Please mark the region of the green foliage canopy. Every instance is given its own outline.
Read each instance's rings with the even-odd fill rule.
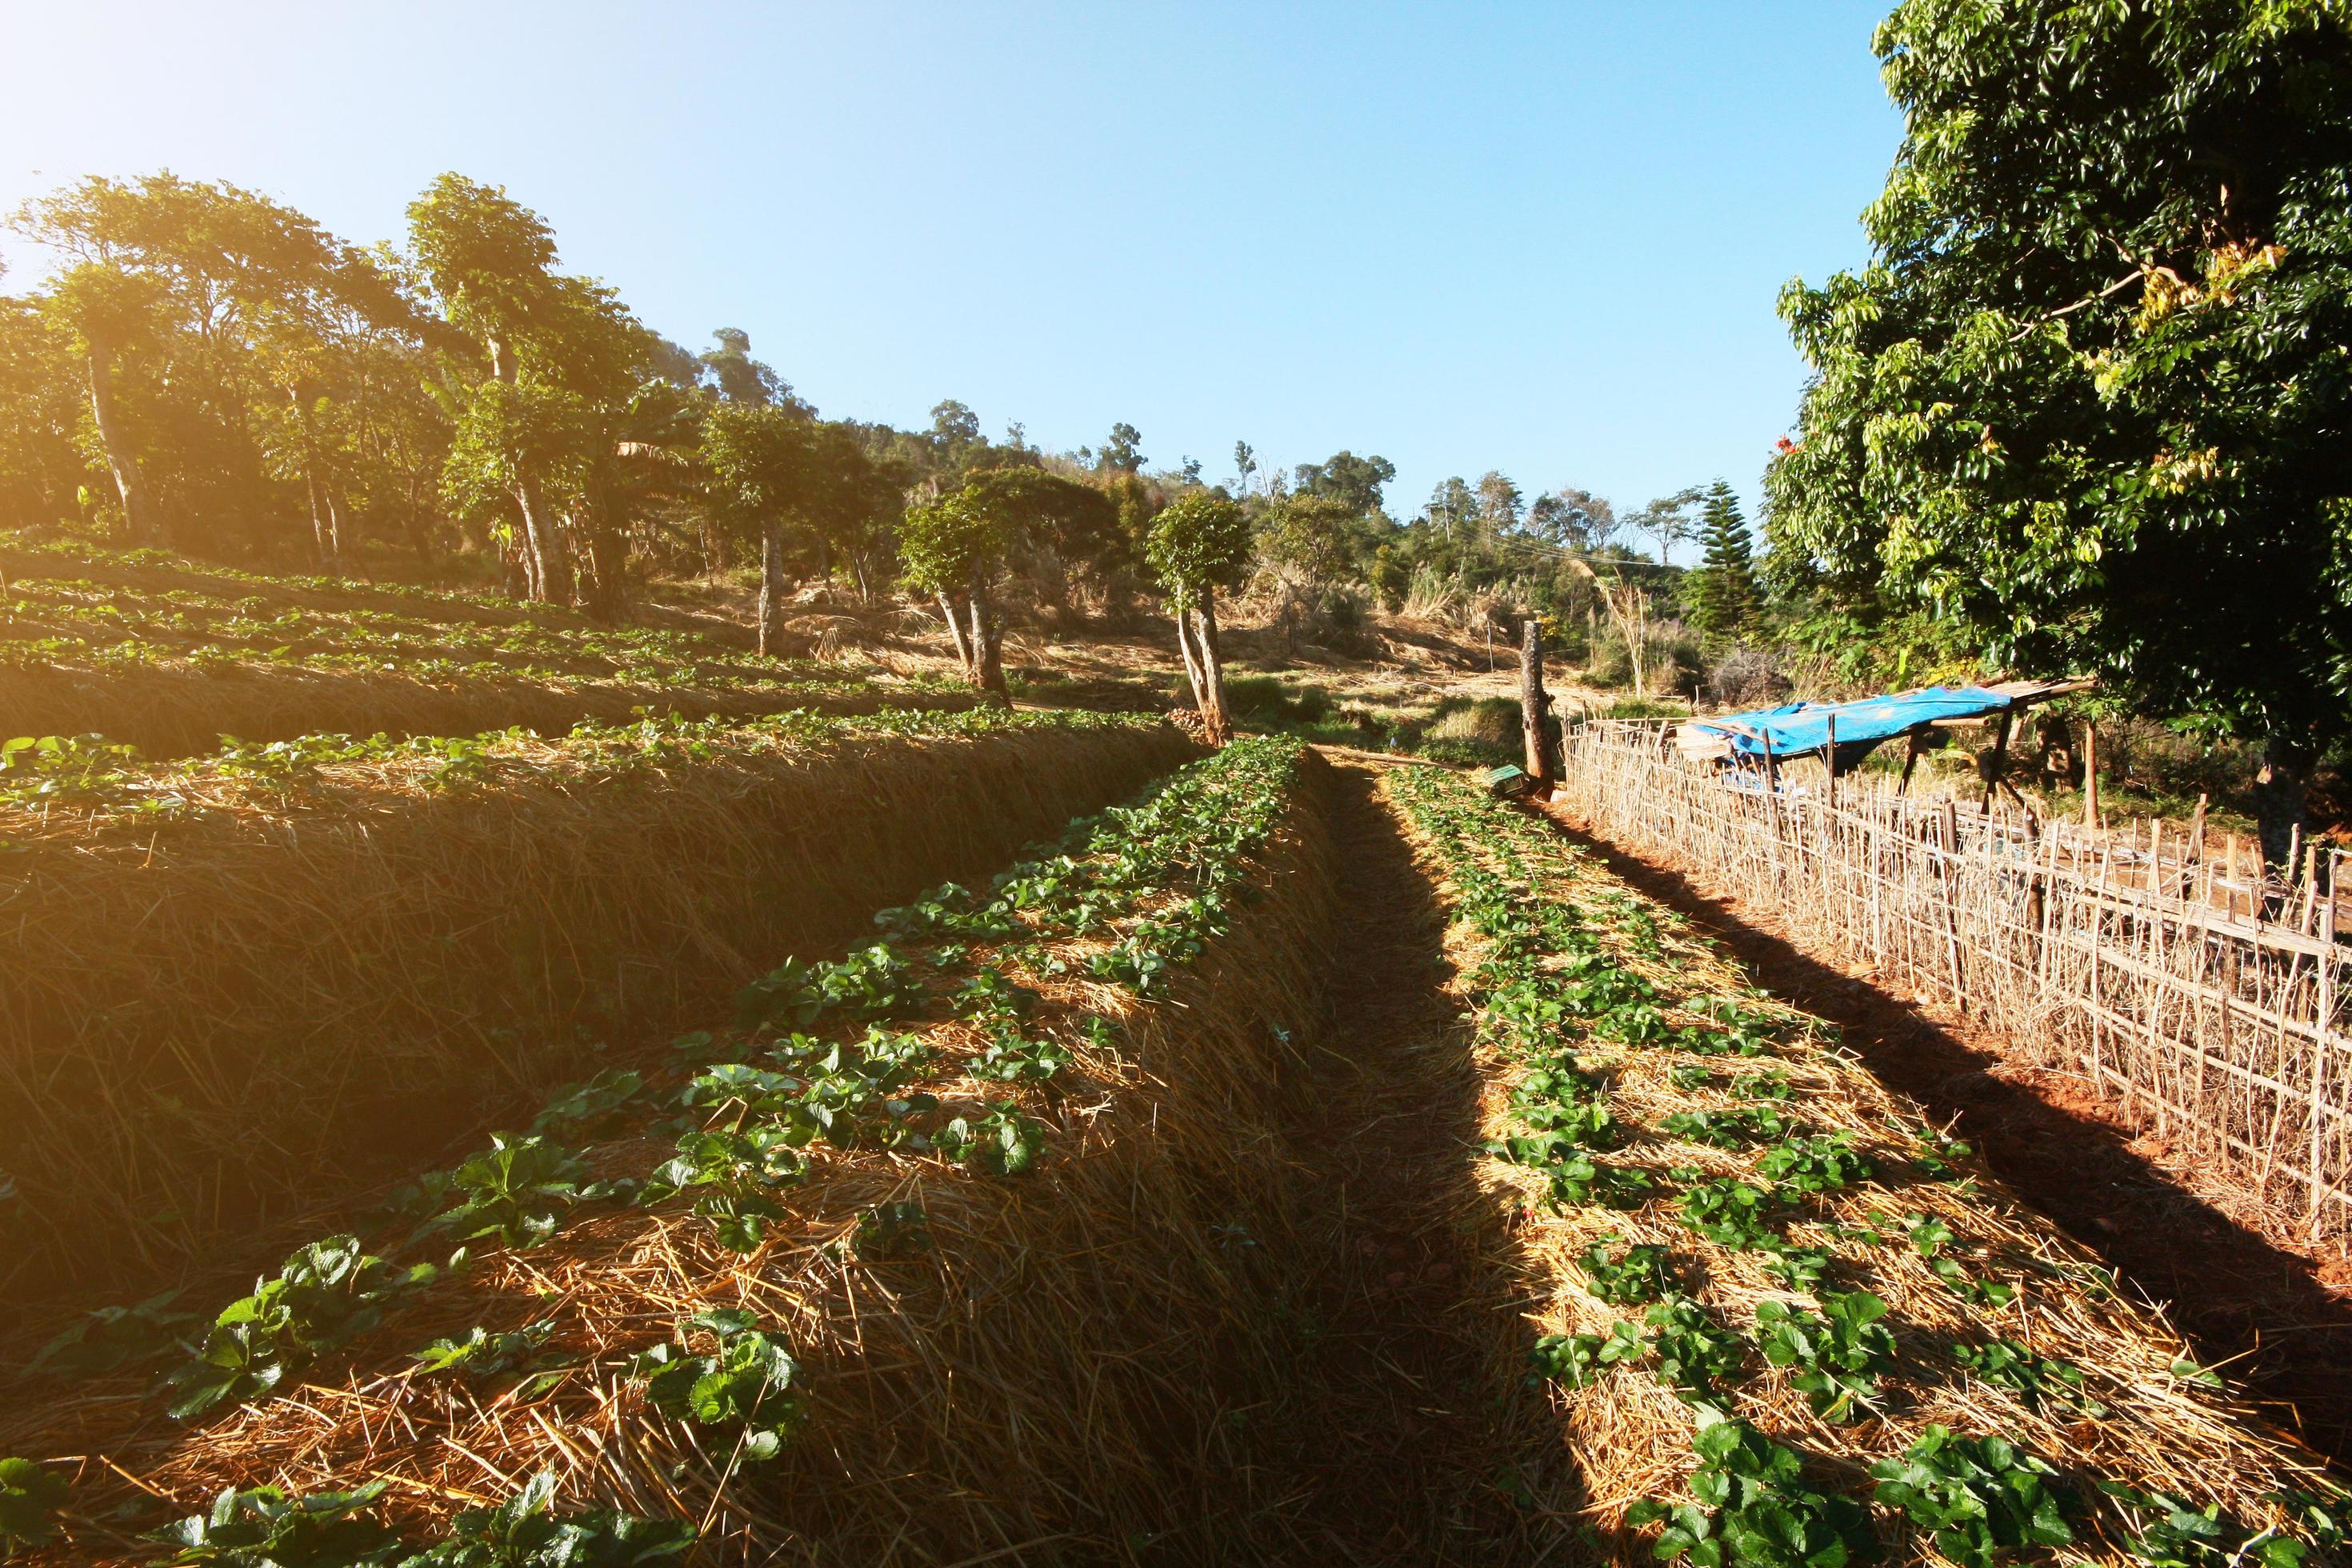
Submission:
[[[1769,531],[1776,551],[1815,564],[1826,592],[1854,601],[1877,594],[1961,626],[1988,659],[2034,673],[2095,670],[2123,698],[2295,752],[2352,734],[2352,473],[2342,462],[2352,398],[2352,38],[2343,9],[2318,0],[2162,0],[2095,7],[2043,0],[1991,7],[1947,0],[1907,0],[1874,41],[1908,131],[1884,193],[1864,216],[1876,257],[1864,270],[1785,291],[1780,309],[1813,373],[1795,442],[1770,465]]]

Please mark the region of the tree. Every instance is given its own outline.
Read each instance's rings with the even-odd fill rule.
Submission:
[[[1296,491],[1338,500],[1360,516],[1370,515],[1381,510],[1383,486],[1396,478],[1394,465],[1380,456],[1358,457],[1345,448],[1320,464],[1300,464],[1296,470]]]
[[[2099,7],[2021,0],[1991,25],[1967,9],[1912,0],[1881,26],[1874,44],[1908,127],[1885,193],[1864,216],[1874,259],[1860,272],[1785,290],[1780,309],[1812,374],[1794,440],[1767,471],[1771,544],[1816,563],[1831,594],[1876,592],[1962,626],[1987,662],[2031,674],[2095,673],[2113,699],[2263,744],[2266,752],[2263,838],[2267,858],[2283,859],[2315,757],[2352,731],[2352,500],[2342,458],[2352,406],[2352,28],[2340,7],[2301,0],[2262,5],[2171,0]]]
[[[1520,525],[1524,510],[1523,495],[1517,486],[1499,471],[1490,469],[1479,479],[1476,491],[1479,515],[1489,534],[1499,536],[1516,532]]]
[[[1003,516],[968,489],[908,510],[901,528],[900,545],[909,584],[937,599],[968,682],[1004,707],[1011,707],[1009,689],[1003,676],[1000,653],[1002,630],[989,591],[1006,546]]]
[[[1657,546],[1659,564],[1670,564],[1671,546],[1697,538],[1697,525],[1690,513],[1704,501],[1703,492],[1693,487],[1651,501],[1623,521],[1623,527],[1649,537]]]
[[[548,313],[553,298],[556,253],[551,227],[535,213],[507,197],[503,189],[483,186],[453,173],[441,175],[408,209],[411,247],[451,322],[478,340],[488,374],[467,387],[451,454],[452,495],[479,510],[493,494],[510,499],[522,522],[521,552],[530,597],[557,603],[570,602],[572,566],[544,492],[550,419],[523,384],[523,340]]]
[[[129,534],[142,542],[216,544],[234,528],[250,551],[274,544],[298,495],[306,502],[320,563],[333,567],[351,498],[344,468],[362,421],[351,404],[370,388],[360,362],[403,357],[430,326],[374,258],[338,241],[304,215],[235,185],[185,181],[167,173],[126,182],[90,176],[18,209],[11,226],[67,258],[45,300],[50,318],[71,337],[85,372],[95,445],[104,453]]]
[[[1239,504],[1219,491],[1194,491],[1174,500],[1152,521],[1146,546],[1147,559],[1168,593],[1188,678],[1209,740],[1218,745],[1231,739],[1216,616],[1216,590],[1236,588],[1250,566],[1253,533],[1250,519]]]
[[[1236,488],[1244,496],[1248,494],[1251,479],[1259,470],[1254,448],[1245,441],[1237,440],[1234,444],[1234,454],[1237,475]]]
[[[1751,538],[1736,495],[1725,480],[1718,479],[1706,490],[1698,535],[1704,550],[1703,564],[1694,575],[1690,594],[1692,620],[1701,632],[1719,645],[1736,641],[1755,624],[1761,612],[1761,595],[1754,573]]]
[[[1574,487],[1563,487],[1538,498],[1528,510],[1528,527],[1538,538],[1559,547],[1580,552],[1593,552],[1607,547],[1622,527],[1607,498]]]
[[[134,435],[119,407],[116,367],[121,355],[152,340],[162,290],[153,281],[107,261],[84,261],[58,277],[44,302],[45,313],[68,334],[72,351],[87,368],[89,404],[96,436],[117,489],[126,539],[135,545],[152,545],[163,534]]]
[[[1025,464],[978,471],[956,492],[907,511],[899,540],[910,583],[937,599],[969,682],[1005,706],[1012,700],[1000,660],[1003,625],[996,590],[1015,552],[1052,551],[1064,559],[1084,559],[1118,545],[1118,510],[1105,492]]]
[[[1114,425],[1102,447],[1099,461],[1102,468],[1128,473],[1138,473],[1147,460],[1139,451],[1139,432],[1130,424],[1120,422]]]
[[[803,407],[748,400],[722,402],[706,414],[701,429],[700,458],[709,476],[711,496],[725,514],[761,542],[761,583],[757,606],[759,649],[764,655],[779,650],[786,580],[787,529],[797,520],[805,525],[814,509],[820,484],[814,422]]]
[[[722,400],[732,403],[763,405],[783,400],[794,401],[791,387],[767,364],[751,357],[750,334],[738,328],[719,328],[711,334],[719,346],[698,356],[698,363],[709,374]]]

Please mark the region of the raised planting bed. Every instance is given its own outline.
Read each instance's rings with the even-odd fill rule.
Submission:
[[[1519,1332],[1528,1374],[1553,1402],[1560,1447],[1530,1461],[1558,1478],[1567,1560],[1832,1564],[1876,1559],[1976,1564],[2008,1559],[2187,1565],[2334,1562],[2343,1545],[2346,1495],[2308,1449],[2263,1420],[2154,1310],[2121,1296],[2113,1279],[1839,1048],[1831,1028],[1759,993],[1712,946],[1534,819],[1452,775],[1416,768],[1388,781],[1453,898],[1465,995],[1488,1079],[1484,1199],[1512,1228],[1533,1309]]]
[[[1195,754],[1168,726],[1087,715],[896,714],[847,721],[802,714],[739,724],[654,721],[544,741],[523,735],[352,744],[340,738],[236,751],[180,769],[126,766],[102,750],[68,748],[0,774],[0,1163],[15,1195],[0,1205],[0,1298],[11,1328],[90,1291],[159,1289],[235,1237],[252,1237],[268,1258],[278,1228],[340,1204],[353,1189],[445,1152],[595,1062],[606,1043],[705,1016],[754,967],[836,950],[866,931],[868,912],[943,877],[981,873],[1034,837]]]
[[[1284,1371],[1268,1279],[1283,1255],[1282,1153],[1256,1120],[1290,1065],[1288,1039],[1313,1016],[1331,882],[1315,797],[1322,763],[1291,742],[1247,741],[1179,773],[1133,804],[1087,819],[976,890],[945,884],[877,917],[877,941],[835,962],[785,963],[740,992],[731,1024],[678,1037],[658,1063],[605,1072],[551,1097],[536,1118],[397,1194],[373,1223],[305,1247],[242,1300],[95,1315],[53,1347],[0,1411],[10,1521],[37,1563],[148,1562],[185,1542],[243,1542],[253,1561],[418,1563],[950,1561],[1011,1551],[1028,1560],[1118,1560],[1162,1538],[1201,1559],[1262,1505],[1228,1447]],[[329,1532],[339,1556],[299,1555]],[[573,1555],[527,1555],[559,1536]]]

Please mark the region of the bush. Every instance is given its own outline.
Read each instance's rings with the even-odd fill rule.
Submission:
[[[1678,628],[1660,628],[1649,640],[1646,687],[1651,695],[1688,694],[1699,686],[1705,668],[1705,655],[1698,642]],[[1633,664],[1622,639],[1613,630],[1604,634],[1596,646],[1585,676],[1591,684],[1607,689],[1622,689],[1633,685]]]
[[[1706,673],[1704,690],[1706,700],[1715,705],[1742,709],[1762,708],[1786,702],[1793,690],[1793,684],[1781,669],[1776,658],[1765,649],[1742,647],[1734,648]]]
[[[1237,716],[1263,723],[1318,723],[1328,718],[1334,710],[1334,699],[1327,689],[1311,685],[1292,689],[1279,678],[1266,675],[1227,677],[1226,693],[1229,709]]]

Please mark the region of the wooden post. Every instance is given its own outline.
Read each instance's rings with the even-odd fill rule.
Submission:
[[[1825,715],[1826,733],[1823,752],[1827,779],[1825,796],[1827,805],[1833,810],[1836,805],[1837,763],[1836,758],[1836,723],[1834,712]]]
[[[1925,725],[1918,725],[1908,731],[1906,754],[1898,786],[1898,795],[1907,795],[1907,788],[1923,752],[1922,742],[1928,728]]]
[[[2084,826],[2096,831],[2102,826],[2099,799],[2096,748],[2097,733],[2095,721],[2086,717],[2083,721],[2083,759],[2084,763]]]
[[[1527,772],[1536,782],[1538,792],[1548,796],[1559,779],[1548,727],[1548,704],[1543,683],[1540,621],[1531,618],[1524,622],[1521,660],[1521,686],[1523,736]]]
[[[1996,790],[2002,781],[2006,769],[2007,754],[2013,721],[2013,709],[2004,709],[2000,712],[1994,746],[1986,762],[1984,772],[1984,791],[1981,809],[1989,812]]]
[[[2315,1242],[2322,1237],[2326,1215],[2325,1197],[2335,1190],[2325,1168],[2327,1152],[2326,1131],[2328,1119],[2326,1097],[2328,1072],[2329,1037],[2335,1007],[2336,942],[2336,911],[2332,888],[2320,915],[2317,933],[2326,945],[2326,953],[2318,960],[2315,1012],[2315,1042],[2312,1104],[2312,1135],[2308,1161],[2311,1189],[2310,1237]]]

